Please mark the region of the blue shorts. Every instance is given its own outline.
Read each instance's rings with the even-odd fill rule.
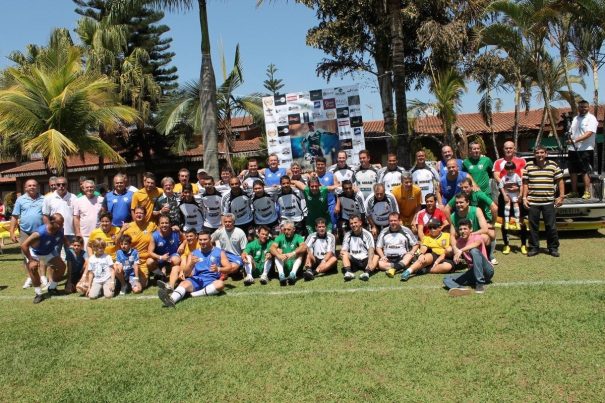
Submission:
[[[195,276],[185,279],[190,282],[193,288],[193,292],[199,291],[200,290],[213,283],[216,279],[210,276]]]
[[[169,260],[176,256],[179,257],[181,256],[177,253],[170,255],[169,256],[168,260],[166,260],[158,261],[158,266],[160,269],[163,268],[171,268],[172,266]]]
[[[139,281],[135,280],[135,276],[134,269],[126,269],[128,270],[124,270],[124,277],[127,282],[131,284],[132,287],[134,285]]]
[[[232,263],[236,263],[239,267],[243,266],[243,262],[241,258],[241,256],[235,254],[227,251],[225,251],[226,256],[229,262]]]

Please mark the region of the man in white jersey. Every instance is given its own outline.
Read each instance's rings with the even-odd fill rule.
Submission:
[[[399,213],[399,209],[397,201],[393,195],[385,192],[385,185],[378,183],[373,186],[373,193],[368,196],[365,202],[366,217],[369,225],[370,231],[374,237],[377,237],[381,230],[385,227],[389,225],[389,214],[393,212]]]
[[[211,233],[217,230],[221,224],[221,210],[222,196],[216,189],[214,185],[214,178],[211,176],[206,176],[202,181],[204,191],[200,197],[200,201],[199,205],[202,211],[204,219],[203,225],[203,229]]]
[[[335,183],[341,183],[346,180],[354,181],[354,172],[353,168],[347,165],[347,155],[345,151],[339,151],[337,155],[337,163],[329,168],[329,171],[333,173],[335,181]]]
[[[306,256],[305,270],[303,274],[304,281],[310,281],[314,279],[317,274],[325,273],[336,267],[337,262],[337,258],[335,254],[335,250],[336,240],[333,234],[327,232],[326,220],[320,217],[315,220],[315,226],[316,232],[314,232],[307,237],[305,242],[309,251]]]
[[[414,166],[411,170],[413,183],[421,189],[422,195],[422,200],[425,200],[427,194],[440,194],[439,185],[439,174],[434,168],[426,164],[426,154],[424,150],[419,150],[416,154],[416,162]],[[424,204],[422,208],[426,207]]]
[[[243,267],[243,262],[241,256],[247,244],[247,235],[239,228],[235,227],[235,217],[232,213],[223,214],[222,221],[222,227],[221,227],[211,235],[211,240],[218,247],[225,252],[230,264],[231,269],[227,274],[235,273]]]
[[[344,180],[341,184],[342,190],[336,193],[337,199],[335,209],[335,213],[338,218],[338,229],[339,239],[343,239],[344,233],[350,231],[349,220],[353,215],[359,216],[365,226],[366,221],[365,218],[365,202],[362,193],[354,190],[353,185],[350,180]]]
[[[264,177],[259,170],[258,165],[258,161],[252,157],[248,162],[247,169],[242,171],[240,174],[240,179],[242,182],[242,187],[249,195],[252,191],[252,187],[254,181],[259,179],[264,181]]]
[[[236,177],[231,178],[229,183],[230,187],[230,191],[224,194],[221,202],[223,214],[230,213],[235,214],[235,225],[246,233],[251,240],[252,236],[251,232],[253,225],[253,213],[251,205],[251,198],[242,189],[240,179]]]
[[[373,185],[377,183],[378,176],[377,175],[377,171],[370,163],[370,158],[369,151],[365,150],[359,151],[359,157],[360,165],[355,169],[353,178],[353,182],[355,183],[366,199],[372,193],[373,189]]]
[[[394,212],[389,215],[389,226],[383,229],[379,235],[376,245],[376,255],[374,258],[377,262],[377,266],[379,270],[386,271],[387,276],[394,277],[395,273],[404,269],[410,264],[415,254],[419,247],[418,241],[410,229],[401,225],[399,219],[399,214]]]
[[[387,166],[384,167],[378,170],[377,182],[384,184],[387,193],[391,193],[391,189],[402,184],[402,173],[407,171],[402,167],[398,166],[397,155],[395,154],[389,153],[387,157]]]
[[[583,100],[578,103],[578,114],[573,120],[571,124],[571,135],[568,141],[568,168],[571,180],[572,192],[566,197],[578,197],[578,190],[577,185],[578,175],[582,176],[584,187],[583,199],[587,200],[592,198],[590,182],[591,166],[593,162],[596,142],[596,134],[598,126],[598,122],[595,116],[589,112],[589,103]]]
[[[365,281],[369,280],[371,273],[376,269],[375,256],[375,245],[373,237],[369,231],[363,229],[361,218],[354,215],[349,218],[349,224],[351,231],[347,232],[344,237],[341,250],[341,254],[343,265],[342,269],[344,274],[344,280],[349,281],[355,278],[354,271],[360,270],[364,272],[359,275],[360,280]]]
[[[45,224],[48,224],[50,216],[56,213],[61,214],[64,220],[63,225],[64,234],[70,243],[75,235],[73,220],[74,214],[74,208],[77,197],[67,190],[68,183],[66,177],[57,177],[57,189],[50,194],[44,197],[44,202],[42,208],[43,219]],[[59,244],[57,252],[60,253],[63,245]]]
[[[292,187],[289,176],[285,175],[280,178],[281,190],[276,201],[280,213],[280,222],[287,220],[293,221],[297,234],[306,235],[305,217],[307,216],[307,208],[305,200],[297,189]]]

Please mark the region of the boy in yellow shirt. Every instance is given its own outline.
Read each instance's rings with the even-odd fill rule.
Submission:
[[[441,230],[442,222],[436,218],[431,218],[428,223],[429,235],[425,235],[421,243],[420,250],[420,257],[404,271],[401,276],[401,281],[407,281],[412,274],[420,274],[435,273],[437,274],[448,273],[454,269],[454,263],[451,259],[453,252],[450,240],[450,234]]]

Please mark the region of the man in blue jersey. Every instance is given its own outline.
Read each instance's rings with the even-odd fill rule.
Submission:
[[[455,158],[453,150],[451,146],[446,145],[441,148],[442,159],[437,162],[437,172],[439,173],[439,177],[442,178],[446,175],[448,171],[446,165],[447,161],[454,158],[459,170],[462,171],[463,165],[461,159],[456,159]]]
[[[447,174],[440,177],[440,188],[442,199],[442,204],[445,205],[457,194],[461,192],[461,184],[468,176],[472,181],[472,176],[469,174],[460,170],[456,159],[450,158],[446,163]],[[473,182],[473,187],[477,187],[474,181]]]
[[[264,177],[264,184],[267,186],[280,186],[280,178],[286,174],[286,168],[279,168],[279,159],[277,154],[270,154],[267,160],[268,167],[259,171]]]
[[[51,279],[48,285],[48,294],[56,294],[56,290],[57,284],[62,278],[66,268],[65,262],[61,258],[58,251],[59,245],[63,245],[67,248],[70,248],[68,242],[64,234],[63,226],[64,222],[63,216],[59,213],[54,213],[48,217],[48,222],[38,227],[21,245],[22,252],[26,259],[30,277],[33,284],[35,293],[34,304],[40,303],[44,298],[42,292],[40,276],[38,270],[41,263],[53,269]]]
[[[120,227],[125,223],[132,222],[131,211],[131,205],[133,192],[126,189],[126,180],[125,175],[118,173],[113,177],[114,190],[106,193],[102,203],[102,210],[111,213],[112,217],[112,225],[116,227]]]
[[[180,256],[177,252],[180,244],[182,240],[179,232],[173,231],[169,215],[162,214],[159,219],[158,230],[154,231],[151,238],[148,249],[149,257],[146,262],[149,272],[153,272],[156,277],[165,278],[169,271],[178,270],[181,262]]]
[[[174,291],[161,287],[158,291],[158,296],[163,303],[165,307],[174,307],[188,292],[192,297],[218,295],[224,288],[224,283],[220,279],[221,273],[225,273],[229,272],[229,262],[224,251],[212,245],[210,234],[206,231],[202,231],[198,237],[200,248],[193,251],[189,256],[183,271],[186,278]]]

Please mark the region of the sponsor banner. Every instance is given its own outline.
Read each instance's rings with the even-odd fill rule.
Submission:
[[[336,163],[337,152],[343,150],[348,154],[350,164],[358,164],[358,151],[365,149],[365,143],[358,85],[331,88],[315,89],[304,92],[280,94],[263,98],[263,105],[266,127],[268,152],[277,154],[282,167],[289,167],[292,162],[296,161],[305,169],[314,169],[315,158],[321,156],[326,158],[328,165]]]

